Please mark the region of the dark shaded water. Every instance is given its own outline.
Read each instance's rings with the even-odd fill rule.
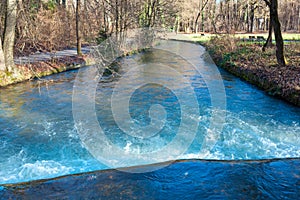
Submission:
[[[239,162],[230,162],[190,160],[175,162],[167,167],[151,172],[139,174],[130,173],[114,170],[101,171],[65,177],[59,179],[47,180],[32,183],[25,185],[15,185],[0,189],[0,198],[5,199],[13,198],[32,199],[298,199],[300,192],[300,168],[299,170],[300,160],[286,160]],[[150,171],[155,166],[145,166],[145,171]]]

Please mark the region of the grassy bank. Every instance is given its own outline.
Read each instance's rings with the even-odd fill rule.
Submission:
[[[228,36],[228,34],[212,34],[206,33],[202,35],[200,34],[185,34],[186,38],[187,38],[190,40],[197,42],[206,42],[210,40],[212,38],[218,36]],[[253,37],[261,36],[267,39],[268,35],[267,33],[238,33],[234,34],[231,34],[230,36],[237,39],[249,39],[249,36],[255,36]],[[283,33],[283,39],[287,41],[300,41],[300,33]],[[275,39],[274,33],[272,37],[274,41]]]
[[[66,57],[54,58],[50,60],[31,62],[33,63],[17,64],[16,63],[15,69],[15,73],[10,73],[2,71],[0,71],[0,87],[3,87],[12,84],[17,83],[36,78],[40,78],[49,75],[75,69],[88,64],[92,62],[92,60],[85,56],[78,57],[76,56],[64,56]]]
[[[74,53],[66,52],[62,51],[60,56],[50,58],[46,56],[44,57],[40,57],[40,60],[32,60],[28,62],[20,63],[15,65],[14,73],[4,71],[0,71],[0,87],[2,87],[13,84],[46,76],[62,72],[79,68],[83,66],[92,65],[100,61],[95,57],[97,54],[93,55],[89,54],[84,54],[81,56],[75,56]],[[122,55],[118,56],[121,57],[126,56],[138,53],[145,50],[147,48],[135,49],[128,49],[122,50]],[[115,72],[116,63],[111,63],[112,65],[107,65],[104,72],[106,76]],[[105,56],[116,56],[109,54]],[[106,50],[107,53],[111,51]],[[105,51],[99,53],[105,53]]]
[[[288,64],[284,67],[278,65],[276,61],[275,52],[275,47],[269,48],[264,52],[261,51],[263,42],[249,42],[241,40],[241,38],[234,35],[225,35],[217,36],[212,35],[208,36],[188,36],[194,38],[198,42],[206,47],[216,64],[233,74],[262,89],[269,94],[283,99],[295,105],[300,106],[300,42],[296,40],[285,44],[285,56]],[[300,34],[284,34],[284,39],[300,38]]]

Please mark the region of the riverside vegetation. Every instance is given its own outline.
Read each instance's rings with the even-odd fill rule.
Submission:
[[[295,105],[300,106],[300,40],[295,38],[291,39],[290,34],[286,34],[284,39],[289,39],[289,41],[285,43],[285,59],[287,63],[287,66],[282,66],[277,63],[275,53],[276,49],[274,45],[264,51],[262,51],[263,42],[248,41],[241,38],[242,35],[234,36],[236,35],[215,35],[208,39],[194,39],[206,47],[208,51],[217,65],[225,69],[235,75],[255,85],[264,90],[269,94],[283,99]],[[299,38],[299,34],[294,35]]]

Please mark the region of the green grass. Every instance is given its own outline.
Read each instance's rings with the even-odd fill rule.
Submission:
[[[206,34],[203,36],[200,35],[202,34],[184,34],[186,38],[187,38],[192,41],[206,42],[210,40],[211,37],[219,35],[217,34]],[[253,34],[247,33],[240,33],[236,34],[228,34],[237,38],[243,38],[248,39],[250,35],[251,36],[263,36],[266,40],[268,36],[268,33],[257,33]],[[285,40],[295,40],[300,41],[300,33],[282,33],[284,41]],[[273,41],[275,38],[274,33],[273,35]],[[223,33],[222,35],[224,35]]]
[[[211,55],[220,55],[222,59],[229,63],[239,61],[243,62],[243,60],[248,64],[254,65],[264,63],[265,66],[277,65],[275,54],[276,48],[267,48],[265,52],[262,52],[262,46],[264,43],[264,41],[242,41],[241,38],[246,38],[248,39],[250,35],[255,36],[263,36],[267,39],[267,33],[259,34],[223,34],[217,35],[220,37],[213,37],[217,34],[209,34],[205,33],[203,37],[201,34],[177,34],[176,39],[196,42],[206,47],[206,48]],[[283,33],[283,38],[286,40],[297,40],[294,42],[285,42],[285,56],[289,65],[294,66],[298,66],[299,61],[300,47],[300,33]],[[275,44],[275,41],[272,42]]]
[[[300,40],[300,33],[283,33],[282,35],[284,40]],[[249,36],[263,36],[266,40],[268,36],[268,33],[257,33],[255,34],[235,34],[234,36],[238,38],[249,38]],[[272,36],[273,39],[275,39],[274,33]]]

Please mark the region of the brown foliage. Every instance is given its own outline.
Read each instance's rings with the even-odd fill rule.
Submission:
[[[34,52],[39,51],[50,51],[59,50],[64,48],[69,47],[75,44],[75,32],[74,15],[67,12],[62,8],[58,7],[54,10],[49,10],[41,7],[38,12],[34,13],[27,12],[29,8],[24,7],[20,9],[17,26],[17,31],[18,35],[17,39],[15,43],[15,54],[18,56],[23,55],[27,55]]]

